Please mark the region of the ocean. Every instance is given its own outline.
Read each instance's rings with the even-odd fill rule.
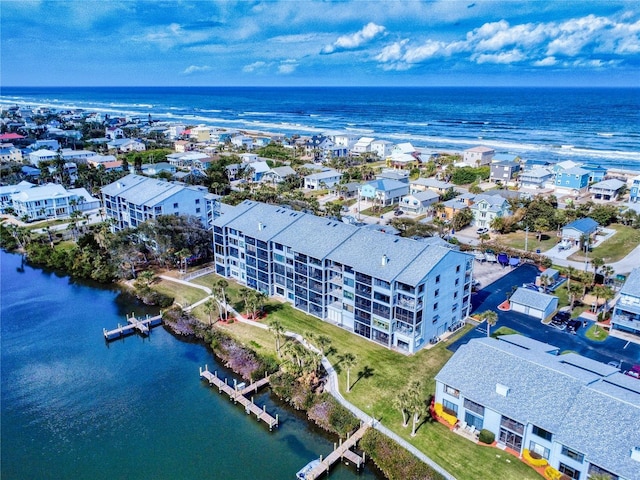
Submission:
[[[302,414],[282,405],[267,390],[253,397],[258,405],[266,404],[268,412],[279,415],[280,427],[271,431],[198,378],[199,367],[206,364],[230,379],[235,376],[217,363],[209,350],[200,344],[177,339],[160,327],[155,328],[147,339],[136,335],[109,343],[104,342],[102,327],[115,328],[131,311],[141,315],[154,313],[117,289],[76,282],[63,275],[30,267],[22,262],[21,256],[0,251],[0,335],[3,343],[0,352],[0,424],[1,428],[0,477],[4,480],[47,479],[60,480],[167,479],[294,480],[296,472],[312,459],[329,454],[337,439],[310,425]],[[358,475],[350,467],[338,465],[331,472],[331,479],[381,479],[368,469]]]
[[[309,135],[345,132],[387,140],[395,143],[410,142],[417,148],[434,151],[460,151],[478,145],[490,146],[498,152],[519,155],[522,159],[555,161],[572,160],[616,169],[640,171],[640,89],[618,88],[449,88],[387,87],[355,88],[319,87],[278,88],[274,87],[85,87],[69,88],[1,87],[0,105],[46,105],[57,108],[80,108],[91,111],[139,116],[144,121],[150,116],[156,120],[279,133]]]

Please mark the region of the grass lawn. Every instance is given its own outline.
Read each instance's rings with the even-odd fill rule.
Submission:
[[[151,287],[159,292],[169,296],[174,297],[176,303],[178,303],[183,306],[192,304],[206,297],[207,295],[205,291],[194,287],[191,287],[173,282],[164,280],[159,280],[152,284]]]
[[[460,480],[484,478],[519,479],[539,480],[539,475],[534,470],[502,451],[492,448],[478,446],[452,433],[445,427],[437,423],[427,422],[420,427],[415,438],[410,438],[410,428],[402,428],[402,415],[392,406],[395,395],[407,385],[411,378],[423,380],[425,400],[435,391],[434,376],[453,354],[446,347],[450,340],[442,342],[428,350],[424,350],[410,357],[387,349],[336,326],[307,315],[293,308],[289,304],[270,301],[265,307],[268,316],[266,322],[278,319],[287,330],[303,334],[310,332],[329,336],[332,340],[331,347],[335,350],[328,355],[339,374],[339,385],[344,396],[362,410],[380,420],[387,426],[426,453]],[[220,326],[246,344],[257,344],[261,353],[275,353],[275,340],[270,332],[236,322],[230,325]],[[355,354],[358,360],[357,366],[350,371],[351,391],[346,393],[346,371],[340,368],[340,355],[348,352]],[[473,326],[466,326],[452,340],[469,331]]]
[[[636,247],[640,244],[640,231],[628,226],[617,224],[613,224],[606,228],[616,229],[616,234],[604,242],[599,246],[594,248],[589,254],[589,258],[602,258],[607,263],[612,263],[620,260],[630,253]],[[585,261],[584,253],[580,251],[573,254],[569,257],[570,260],[579,261]]]
[[[46,228],[69,223],[72,221],[70,218],[65,218],[63,219],[57,219],[53,220],[41,221],[34,223],[26,225],[25,228],[29,230],[46,229]]]
[[[589,339],[595,341],[603,341],[607,338],[609,334],[605,329],[594,324],[585,332],[585,336]]]
[[[558,243],[558,238],[556,235],[556,230],[548,232],[544,232],[541,237],[541,241],[538,241],[537,236],[535,232],[528,232],[527,248],[528,251],[534,251],[538,249],[543,252],[552,248]],[[524,250],[525,244],[525,238],[527,235],[525,231],[518,231],[507,234],[502,234],[497,237],[497,241],[504,245],[515,249]]]
[[[491,333],[491,337],[497,337],[503,335],[520,334],[518,333],[521,333],[516,330],[506,327],[502,326],[504,327],[500,327],[493,332]]]
[[[377,204],[375,207],[371,207],[361,211],[362,216],[363,215],[370,216],[378,216],[392,211],[399,207],[398,206],[398,205],[393,204],[395,205],[391,205],[383,207],[381,210]]]

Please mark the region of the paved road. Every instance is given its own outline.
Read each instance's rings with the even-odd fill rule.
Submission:
[[[622,339],[610,336],[606,340],[598,342],[588,339],[583,335],[593,322],[588,322],[587,328],[580,328],[576,335],[543,324],[538,320],[520,313],[497,310],[497,306],[506,300],[506,294],[511,292],[513,286],[520,286],[524,283],[529,283],[534,281],[539,272],[536,266],[526,264],[521,266],[489,285],[483,288],[472,296],[472,312],[481,312],[487,310],[495,310],[498,314],[498,321],[494,329],[502,326],[509,327],[531,338],[559,347],[562,351],[569,350],[601,362],[622,361],[622,369],[629,369],[630,365],[640,363],[640,345],[628,342]],[[460,339],[450,345],[450,349],[454,351],[461,345],[467,343],[470,339],[486,336],[486,324],[483,323]]]

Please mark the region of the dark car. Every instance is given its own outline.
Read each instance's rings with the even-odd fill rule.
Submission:
[[[404,212],[402,210],[398,209],[394,211],[394,216],[399,216],[403,215]]]
[[[567,323],[567,330],[571,333],[575,334],[582,324],[581,320],[574,319],[573,320],[569,320]]]

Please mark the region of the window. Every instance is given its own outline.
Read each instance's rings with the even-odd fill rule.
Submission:
[[[466,412],[465,417],[465,421],[469,426],[473,426],[478,430],[482,430],[483,428],[483,419],[468,412]]]
[[[459,277],[458,279],[457,277],[455,281],[455,286],[458,286],[460,281]]]
[[[200,203],[200,199],[196,199],[195,202],[196,205],[199,205]]]
[[[354,297],[353,293],[348,291],[344,291],[343,294],[344,298],[350,299],[353,300],[354,298]]]
[[[445,399],[443,399],[443,407],[455,413],[456,417],[457,416],[458,410],[458,405]]]
[[[447,385],[444,385],[444,392],[448,394],[457,398],[459,398],[459,390]]]
[[[437,275],[435,281],[436,284],[440,283],[440,277],[441,279],[440,275]]]
[[[478,414],[482,416],[484,416],[484,406],[482,406],[482,405],[465,398],[464,402],[464,406],[466,409]]]
[[[584,455],[569,448],[563,445],[561,451],[562,455],[563,455],[576,461],[580,463],[582,463],[584,459]]]
[[[438,322],[439,320],[439,315],[435,315],[432,320],[433,325],[434,324]]]
[[[434,297],[438,297],[439,295],[439,289],[436,289],[434,293]]]
[[[177,209],[178,207],[178,203],[174,203],[173,206],[174,209]]]
[[[437,310],[438,308],[438,304],[437,302],[433,304],[433,310]]]
[[[196,213],[200,213],[201,211],[201,209],[200,208],[196,208]]]
[[[549,458],[550,450],[547,448],[541,445],[534,442],[535,441],[530,441],[529,448],[530,451],[536,453],[542,457],[548,460]]]
[[[560,462],[558,470],[563,474],[566,475],[575,480],[578,480],[580,477],[580,473],[578,470],[566,465]]]
[[[353,279],[345,277],[344,280],[344,285],[351,287],[354,287],[355,283]]]
[[[461,269],[461,267],[459,264],[456,268],[456,273],[459,273]]]
[[[552,437],[552,433],[545,430],[537,426],[533,425],[532,432],[535,435],[546,440],[551,441]]]

